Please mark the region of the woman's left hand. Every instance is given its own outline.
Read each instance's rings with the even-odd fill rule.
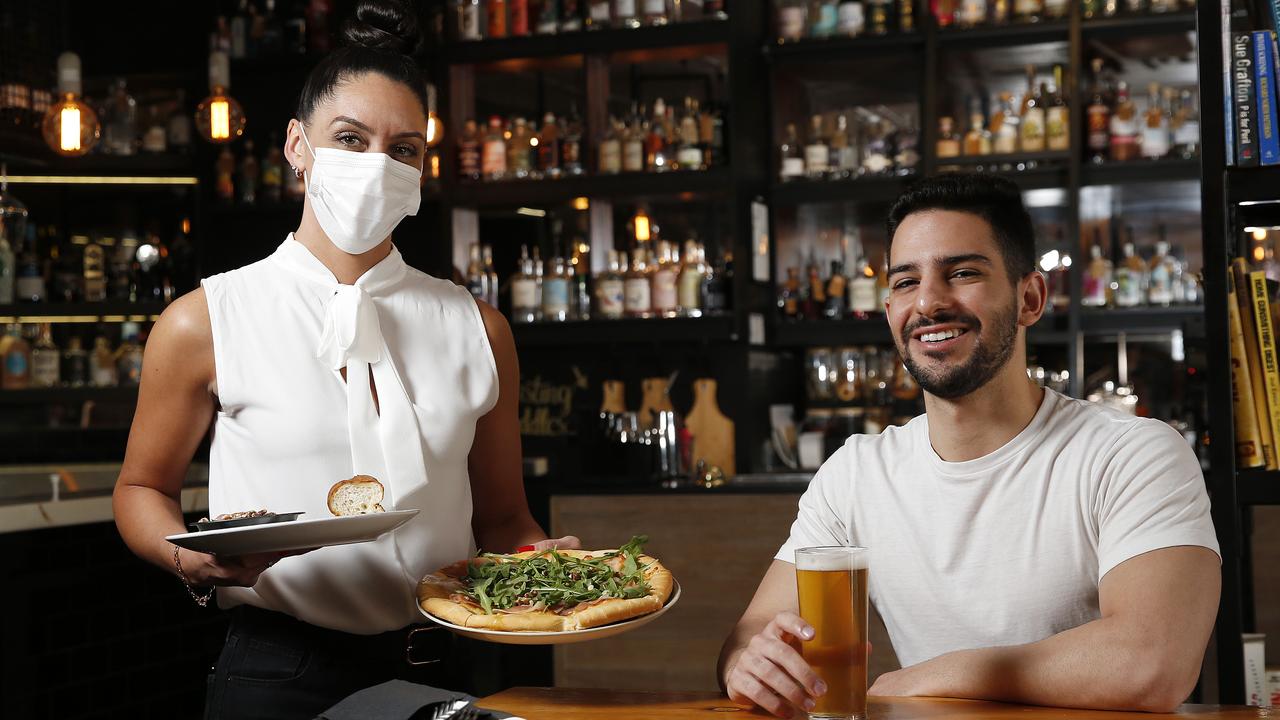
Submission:
[[[539,541],[533,544],[534,551],[541,551],[549,549],[581,549],[581,543],[578,537],[570,535],[560,538]]]

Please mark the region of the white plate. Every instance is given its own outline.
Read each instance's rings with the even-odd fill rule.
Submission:
[[[168,541],[185,548],[200,552],[231,556],[252,553],[284,551],[364,542],[373,540],[408,521],[418,513],[418,508],[362,515],[305,519],[249,526],[179,534],[166,537]]]
[[[432,621],[463,637],[484,641],[504,644],[525,645],[567,644],[609,638],[636,629],[653,621],[668,611],[679,599],[681,592],[680,584],[676,582],[672,593],[662,608],[649,614],[608,625],[580,630],[566,631],[503,631],[463,627],[438,618],[428,613],[419,606],[420,612]]]

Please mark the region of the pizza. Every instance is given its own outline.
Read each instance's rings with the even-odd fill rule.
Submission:
[[[647,536],[637,536],[616,551],[548,550],[506,554],[485,554],[450,565],[424,577],[418,585],[418,603],[427,614],[461,627],[514,632],[579,630],[602,626],[655,612],[663,607],[674,588],[673,576],[656,559],[641,553]]]

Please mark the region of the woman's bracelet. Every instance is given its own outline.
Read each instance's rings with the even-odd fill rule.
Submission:
[[[193,600],[201,607],[206,607],[215,592],[215,588],[210,587],[208,591],[202,595],[195,591],[192,583],[186,576],[182,568],[179,558],[179,546],[174,545],[174,563],[180,578],[184,584]]]

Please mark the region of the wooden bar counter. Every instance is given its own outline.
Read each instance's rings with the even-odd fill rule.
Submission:
[[[735,705],[721,694],[709,692],[650,692],[555,688],[513,688],[480,700],[481,707],[507,712],[528,720],[710,720],[736,714],[744,720],[749,717],[771,717],[759,711],[753,712]],[[1115,712],[1039,707],[966,700],[930,698],[870,698],[869,720],[929,720],[943,717],[953,720],[1155,720],[1164,717],[1178,719],[1194,717],[1198,720],[1248,720],[1280,718],[1280,710],[1240,706],[1184,705],[1170,715],[1130,712]]]

